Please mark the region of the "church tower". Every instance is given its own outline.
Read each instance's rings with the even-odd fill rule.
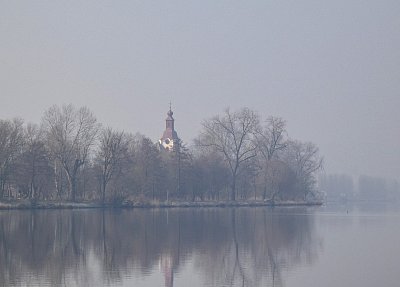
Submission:
[[[159,139],[159,144],[160,148],[168,151],[172,151],[176,150],[179,145],[179,139],[177,133],[174,128],[174,122],[173,113],[171,108],[171,104],[168,112],[167,113],[166,124],[166,128],[160,140]]]

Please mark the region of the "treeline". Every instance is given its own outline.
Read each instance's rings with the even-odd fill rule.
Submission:
[[[246,108],[233,112],[227,110],[222,114],[203,121],[202,130],[192,145],[188,146],[181,141],[177,142],[173,152],[168,152],[159,148],[158,143],[141,134],[130,134],[107,127],[103,127],[87,107],[76,108],[71,105],[53,106],[44,113],[40,124],[24,123],[22,119],[0,120],[0,200],[23,198],[34,200],[70,201],[77,202],[88,201],[110,203],[119,203],[124,201],[217,200],[311,200],[317,195],[315,174],[322,167],[322,159],[315,144],[302,142],[288,138],[284,119],[269,116],[265,121],[255,112]]]
[[[352,176],[344,174],[325,174],[319,176],[319,187],[326,195],[328,200],[333,201],[365,200],[382,201],[387,201],[400,200],[400,183],[396,180],[364,175],[359,176],[355,181]]]

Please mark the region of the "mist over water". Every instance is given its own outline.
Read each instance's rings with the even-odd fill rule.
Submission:
[[[380,204],[373,209],[369,206],[331,206],[316,208],[231,208],[175,209],[101,210],[64,210],[4,211],[0,212],[0,259],[2,263],[0,278],[0,286],[187,286],[188,282],[193,286],[388,286],[394,286],[397,279],[396,263],[400,252],[395,246],[400,238],[399,209]]]

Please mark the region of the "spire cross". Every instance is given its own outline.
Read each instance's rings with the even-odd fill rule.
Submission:
[[[169,110],[171,110],[171,100],[169,103]]]

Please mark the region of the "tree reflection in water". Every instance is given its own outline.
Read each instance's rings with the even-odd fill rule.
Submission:
[[[174,274],[178,274],[189,261],[193,264],[196,274],[200,274],[203,281],[197,285],[218,286],[283,286],[282,270],[287,270],[301,264],[310,264],[316,259],[319,246],[314,229],[313,215],[294,216],[294,209],[246,208],[210,208],[201,209],[73,210],[0,211],[0,286],[45,285],[82,286],[121,285],[126,278],[150,277],[155,272],[162,272],[167,287],[174,286]],[[297,213],[306,214],[303,209]]]

